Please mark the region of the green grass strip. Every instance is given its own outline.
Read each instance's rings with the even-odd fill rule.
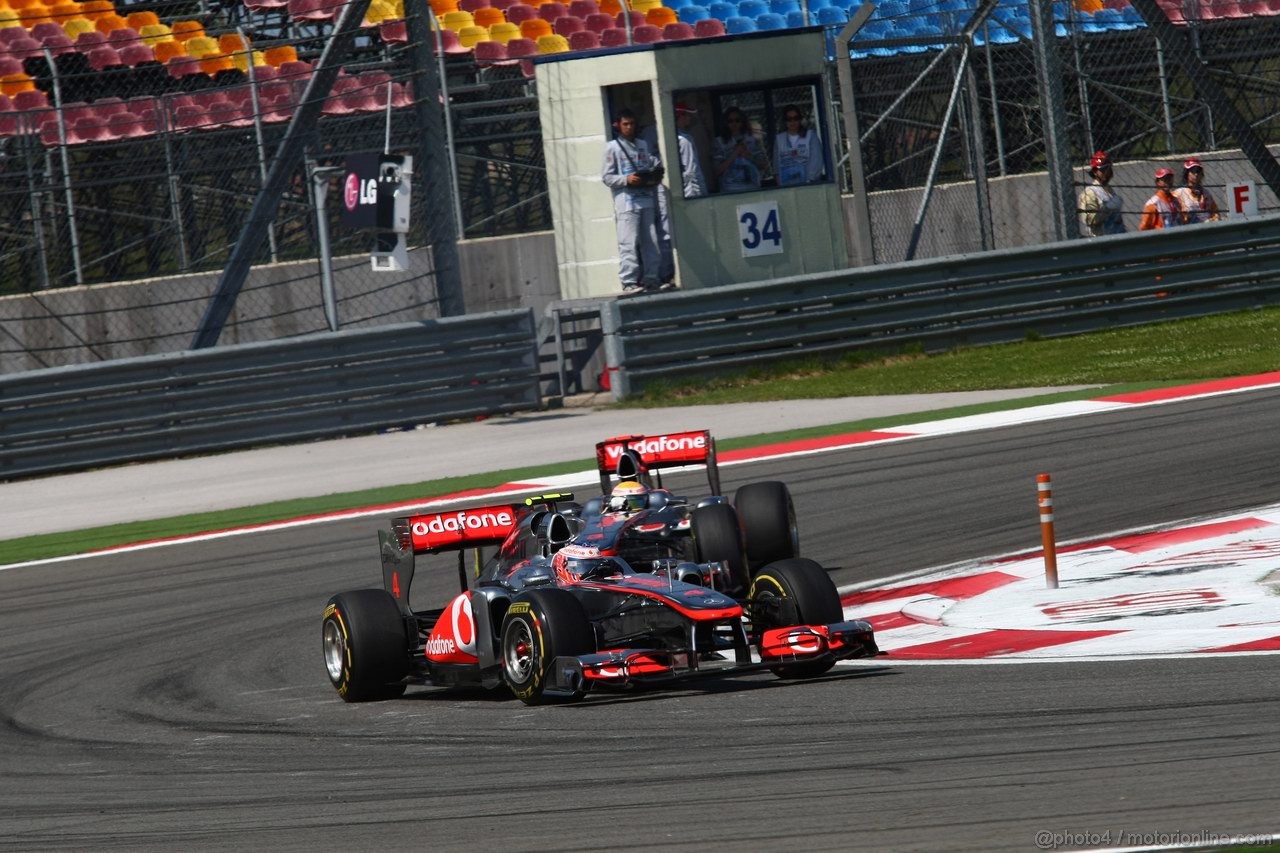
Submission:
[[[241,508],[99,527],[71,532],[40,535],[0,541],[0,565],[65,556],[126,544],[254,525],[375,506],[427,500],[464,491],[497,487],[509,483],[594,471],[594,457],[577,461],[356,491],[311,498],[273,502]],[[757,447],[770,444],[872,430],[912,423],[916,423],[1143,390],[1180,383],[1133,383],[1097,389],[1058,393],[889,417],[879,417],[833,425],[716,440],[720,451]]]

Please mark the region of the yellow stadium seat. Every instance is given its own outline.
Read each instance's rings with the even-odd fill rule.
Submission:
[[[22,25],[17,12],[9,8],[0,7],[0,28],[15,27],[20,27]]]
[[[638,11],[642,13],[647,13],[648,11],[661,5],[660,0],[630,0],[630,6],[633,11]]]
[[[380,24],[383,20],[390,20],[396,17],[393,5],[387,0],[371,0],[365,15],[363,26],[372,26]]]
[[[551,54],[568,52],[570,48],[567,40],[563,35],[553,34],[540,36],[537,40],[537,45],[539,54]]]
[[[489,36],[487,28],[473,25],[465,27],[458,31],[459,43],[466,48],[473,48],[476,43],[483,41],[489,41]]]
[[[441,25],[445,28],[458,32],[464,27],[474,25],[474,20],[471,13],[463,11],[446,12],[441,21]]]
[[[93,22],[85,18],[72,18],[63,22],[63,29],[67,36],[74,42],[79,35],[84,32],[97,31]]]
[[[522,37],[519,25],[507,22],[502,22],[491,25],[489,29],[489,36],[491,41],[499,42],[505,45],[509,41],[513,38],[518,38]]]
[[[251,57],[254,67],[260,67],[267,64],[265,60],[264,55],[261,51],[251,50],[244,50],[229,55],[229,58],[236,69],[247,73]]]
[[[197,36],[187,40],[185,46],[187,55],[199,58],[220,54],[220,49],[217,40],[207,36]]]
[[[144,44],[154,46],[160,42],[165,41],[175,41],[171,29],[168,25],[158,23],[144,26],[138,31]]]

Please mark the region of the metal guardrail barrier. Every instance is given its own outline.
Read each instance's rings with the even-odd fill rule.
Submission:
[[[652,380],[685,378],[727,369],[864,348],[896,349],[921,344],[927,352],[959,346],[1011,342],[1033,335],[1049,337],[1236,310],[1280,302],[1280,216],[1252,220],[1185,227],[1137,237],[1126,235],[796,277],[767,282],[616,301],[604,307],[602,320],[611,391],[614,399],[626,399]]]
[[[533,312],[513,310],[364,330],[319,334],[291,339],[0,375],[0,478],[82,469],[96,466],[302,439],[333,437],[384,428],[540,408],[539,367]]]

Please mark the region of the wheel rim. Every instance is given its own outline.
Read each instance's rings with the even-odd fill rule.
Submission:
[[[330,619],[325,621],[323,629],[323,644],[325,663],[330,679],[336,683],[340,682],[343,675],[347,644],[344,634],[334,620]]]
[[[528,625],[523,619],[515,619],[508,625],[504,639],[504,660],[506,671],[510,679],[517,683],[526,683],[530,678],[534,670],[533,638]]]

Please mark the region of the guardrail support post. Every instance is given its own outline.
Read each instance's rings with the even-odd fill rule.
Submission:
[[[1057,589],[1059,585],[1056,556],[1056,546],[1054,528],[1053,502],[1050,475],[1045,472],[1036,476],[1045,571],[1046,587],[1050,589]]]

